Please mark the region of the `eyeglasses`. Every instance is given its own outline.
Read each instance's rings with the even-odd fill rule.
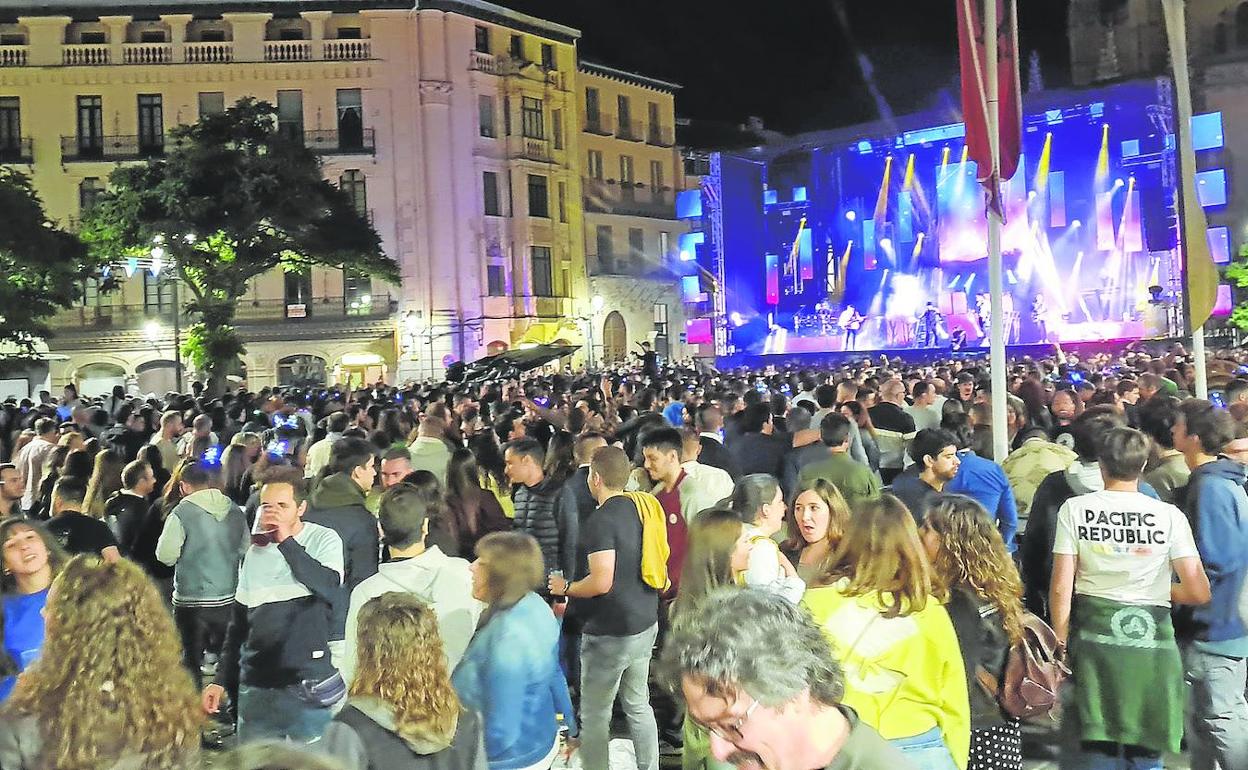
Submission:
[[[742,737],[741,729],[760,703],[756,699],[742,715],[729,725],[710,725],[694,720],[693,721],[720,739],[731,742]]]

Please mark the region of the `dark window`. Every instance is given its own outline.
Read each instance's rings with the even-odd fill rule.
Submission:
[[[501,216],[501,209],[497,173],[492,171],[485,171],[483,174],[483,192],[484,214],[490,216]]]
[[[648,137],[651,144],[659,144],[662,138],[661,135],[660,110],[658,103],[650,102],[648,105]]]
[[[477,52],[489,54],[491,52],[490,41],[490,31],[488,27],[478,25],[475,28],[475,42],[474,47]]]
[[[311,287],[311,277],[310,272],[286,272],[284,276],[285,290],[284,294],[288,317],[302,317],[308,314],[308,307],[311,303],[312,294]],[[302,306],[301,308],[292,310],[291,306]]]
[[[100,31],[85,31],[80,34],[80,43],[85,44],[99,45],[107,43],[106,34]]]
[[[102,96],[77,96],[77,128],[78,152],[80,156],[89,157],[98,157],[102,155],[103,147]]]
[[[586,121],[590,130],[597,130],[601,125],[600,102],[600,95],[598,89],[594,88],[586,88]]]
[[[340,27],[337,31],[337,39],[344,40],[358,40],[362,39],[362,30],[358,27]]]
[[[547,177],[540,175],[528,175],[529,217],[549,218],[548,183]]]
[[[372,289],[371,278],[364,272],[348,268],[343,271],[344,291],[344,308],[347,315],[369,315],[372,311]]]
[[[595,238],[597,255],[603,270],[610,272],[614,267],[613,230],[610,225],[599,225],[596,227]]]
[[[159,276],[153,276],[149,270],[143,270],[144,294],[144,304],[145,310],[148,314],[157,313],[163,313],[173,310],[173,286],[171,281],[162,279],[163,273]]]
[[[21,134],[20,101],[19,97],[0,97],[0,161],[19,158],[21,153]]]
[[[532,246],[531,251],[532,260],[533,294],[540,297],[549,297],[554,296],[553,287],[551,253],[551,248],[544,246]]]
[[[512,127],[510,107],[510,97],[504,95],[503,107],[504,134],[509,137],[512,133]]]
[[[520,60],[524,60],[523,41],[523,37],[517,34],[513,34],[510,39],[510,55],[513,59]]]
[[[633,266],[638,267],[645,263],[644,242],[644,230],[637,228],[630,228],[628,233],[629,243],[630,260]]]
[[[631,121],[631,105],[629,97],[620,94],[617,98],[617,115],[620,128],[625,131],[629,130]]]
[[[364,145],[364,132],[362,118],[362,94],[360,89],[338,89],[336,98],[337,106],[337,122],[339,145],[339,149],[361,149]]]
[[[302,144],[304,138],[303,107],[302,92],[298,90],[278,90],[277,95],[278,121],[278,130],[281,135],[294,142]]]
[[[27,39],[25,35],[21,33],[0,33],[0,45],[6,46],[15,45],[27,45]]]
[[[361,171],[354,169],[348,169],[339,177],[339,187],[350,199],[356,211],[362,215],[367,215],[368,208],[365,176]]]
[[[604,169],[603,171],[604,161],[601,151],[595,150],[588,150],[588,170],[590,178],[601,181],[604,175]]]
[[[224,29],[219,29],[210,28],[201,30],[199,34],[199,40],[202,42],[226,42],[226,33]]]
[[[554,110],[552,113],[552,136],[553,148],[557,150],[564,150],[563,127],[563,110]]]
[[[556,70],[555,52],[552,44],[543,43],[541,47],[541,61],[542,67],[548,70]]]
[[[138,143],[140,153],[144,155],[157,155],[163,153],[164,144],[163,123],[163,97],[159,94],[139,94],[138,99]]]
[[[278,39],[284,41],[300,41],[305,39],[304,33],[302,27],[284,27],[279,30],[279,35]]]
[[[522,97],[522,135],[527,138],[540,139],[545,139],[544,124],[544,106],[542,100],[530,97]]]
[[[567,223],[566,196],[567,192],[566,183],[561,181],[558,184],[557,200],[559,216],[560,223]]]
[[[491,138],[496,137],[494,98],[489,95],[481,95],[478,97],[479,119],[479,136]]]
[[[502,265],[492,264],[487,266],[487,294],[494,297],[506,296],[505,275],[504,267]]]
[[[1238,47],[1248,47],[1248,3],[1242,3],[1237,7],[1235,17],[1236,39],[1236,43]]]
[[[223,92],[200,92],[198,95],[198,102],[199,116],[201,119],[208,116],[220,114],[225,111],[224,95]]]
[[[103,190],[101,183],[99,178],[89,177],[82,180],[79,184],[79,206],[80,214],[86,214],[96,204]]]
[[[140,42],[145,43],[162,43],[167,42],[165,32],[162,30],[145,30],[140,33]]]

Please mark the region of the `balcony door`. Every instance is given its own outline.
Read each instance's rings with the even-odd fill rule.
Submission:
[[[364,145],[364,131],[362,117],[362,95],[360,89],[338,89],[336,98],[337,114],[337,126],[340,149],[362,149]]]
[[[297,144],[302,144],[304,140],[303,106],[302,91],[298,90],[278,90],[277,95],[278,127],[279,134]]]
[[[79,157],[101,157],[103,153],[103,134],[102,97],[98,96],[77,96],[77,143]]]
[[[138,99],[138,143],[140,154],[146,156],[161,155],[164,150],[163,119],[163,100],[161,94],[139,94]]]
[[[21,157],[21,135],[20,102],[18,97],[0,97],[0,161],[16,160]]]

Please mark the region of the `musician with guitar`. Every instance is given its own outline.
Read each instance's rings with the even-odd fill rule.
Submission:
[[[859,314],[853,305],[847,305],[839,317],[839,325],[844,335],[844,343],[843,350],[852,350],[856,349],[856,343],[857,335],[866,316]]]

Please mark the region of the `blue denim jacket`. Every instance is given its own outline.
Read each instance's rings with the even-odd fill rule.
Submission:
[[[530,592],[512,607],[499,612],[477,631],[452,677],[453,684],[465,706],[482,714],[484,723],[484,742],[491,770],[513,770],[533,765],[549,753],[557,737],[556,715],[561,714],[572,736],[578,734],[566,682],[558,661],[559,625],[551,610],[537,594]]]

